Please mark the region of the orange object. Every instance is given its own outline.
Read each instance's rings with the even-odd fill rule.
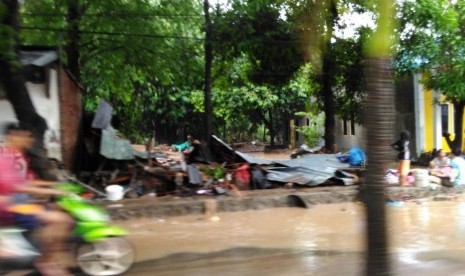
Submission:
[[[410,160],[400,160],[399,177],[400,184],[403,186],[408,186],[410,185],[407,179],[407,177],[410,171]]]
[[[33,214],[37,214],[42,212],[45,210],[43,206],[42,205],[34,204],[19,204],[17,205],[9,206],[7,210],[11,212],[29,215]]]
[[[410,160],[400,160],[400,165],[399,172],[400,176],[407,176],[409,174],[410,168]]]
[[[87,193],[83,193],[81,196],[86,199],[92,199],[94,196],[94,194],[89,192],[85,192]]]

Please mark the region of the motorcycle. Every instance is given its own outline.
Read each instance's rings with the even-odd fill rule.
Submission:
[[[124,237],[129,233],[121,228],[109,224],[109,217],[106,211],[81,197],[78,194],[82,193],[82,187],[74,184],[62,184],[57,186],[58,189],[69,192],[65,195],[54,198],[54,203],[74,218],[75,222],[70,239],[67,244],[72,251],[77,268],[88,275],[103,275],[108,276],[121,274],[127,271],[132,265],[134,261],[134,252],[132,247]],[[12,270],[33,268],[34,261],[40,256],[38,247],[38,243],[32,236],[30,231],[13,226],[0,228],[0,276]]]

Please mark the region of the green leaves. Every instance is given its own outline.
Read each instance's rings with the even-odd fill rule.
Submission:
[[[69,42],[68,29],[73,23],[78,25],[78,42],[80,61],[81,82],[86,89],[84,97],[86,110],[92,111],[96,109],[100,98],[106,99],[114,106],[117,113],[123,120],[122,131],[132,136],[137,136],[137,131],[143,136],[145,131],[152,132],[148,128],[140,127],[141,120],[148,119],[163,122],[174,122],[187,114],[190,107],[188,91],[201,88],[203,65],[203,51],[202,30],[203,22],[201,4],[197,0],[175,1],[128,1],[124,0],[106,1],[76,1],[78,17],[74,22],[67,22],[69,0],[36,0],[25,2],[21,10],[22,39],[26,45],[46,45],[55,46],[61,44],[65,50]],[[144,124],[151,126],[151,122]]]
[[[137,138],[152,132],[153,124],[167,135],[196,127],[191,123],[201,121],[203,113],[204,27],[202,1],[193,0],[179,1],[162,0],[156,1],[129,1],[125,0],[103,1],[75,1],[79,15],[74,22],[67,22],[69,0],[35,0],[25,2],[21,10],[21,38],[26,45],[61,45],[65,52],[69,43],[68,30],[74,23],[78,25],[78,44],[81,81],[86,90],[84,97],[86,110],[94,111],[102,97],[113,105],[117,116],[121,118],[121,131],[131,137]],[[350,9],[363,10],[367,5],[374,9],[376,1],[255,0],[229,0],[229,8],[213,7],[211,14],[213,25],[213,110],[217,127],[216,132],[234,130],[249,132],[256,131],[258,125],[266,124],[268,129],[286,130],[285,124],[296,112],[305,110],[311,96],[315,96],[320,89],[314,75],[321,73],[321,59],[323,53],[329,53],[337,68],[332,72],[338,105],[342,115],[348,116],[358,109],[363,87],[361,71],[361,49],[359,40],[338,39],[331,43],[326,43],[337,36],[331,36],[338,13]],[[335,15],[331,9],[334,3]]]
[[[381,58],[387,58],[392,56],[392,48],[396,43],[397,39],[394,32],[396,25],[396,16],[395,18],[396,11],[394,1],[390,0],[383,0],[378,2],[377,7],[378,17],[376,23],[377,27],[371,38],[367,41],[366,46],[366,53],[368,57]]]
[[[411,30],[401,32],[401,44],[399,48],[399,55],[396,62],[399,72],[420,69],[432,72],[425,77],[425,83],[428,88],[440,91],[451,101],[465,101],[465,54],[465,20],[464,13],[465,1],[459,0],[454,6],[450,1],[442,0],[438,1],[434,0],[424,0],[416,2],[408,1],[401,6],[403,18],[403,27]]]
[[[306,112],[302,112],[296,113],[297,116],[306,117],[308,118],[310,122],[309,126],[302,126],[296,127],[296,131],[303,134],[305,138],[305,142],[309,147],[313,147],[317,146],[320,139],[324,133],[324,114],[318,112],[318,108],[314,107],[311,111]]]

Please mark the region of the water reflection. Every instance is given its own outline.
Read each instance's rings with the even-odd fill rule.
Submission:
[[[458,204],[457,202],[458,217],[457,221],[458,225],[457,230],[457,234],[461,236],[459,237],[465,238],[465,202],[459,202]]]

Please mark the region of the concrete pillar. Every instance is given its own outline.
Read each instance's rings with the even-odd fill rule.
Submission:
[[[415,153],[416,151],[416,156],[420,156],[423,151],[424,151],[425,147],[425,122],[424,117],[425,119],[424,102],[424,86],[420,83],[421,75],[420,73],[414,73],[413,77],[414,97],[415,122],[415,132],[416,146]]]
[[[441,107],[439,103],[440,97],[440,92],[435,90],[433,92],[433,99],[434,103],[433,110],[433,129],[434,133],[433,138],[433,142],[434,148],[439,149],[443,148],[442,147],[442,128]]]
[[[289,147],[290,149],[294,149],[296,146],[295,128],[295,122],[294,120],[290,120],[289,127],[290,128],[289,131],[290,132],[289,139]]]

